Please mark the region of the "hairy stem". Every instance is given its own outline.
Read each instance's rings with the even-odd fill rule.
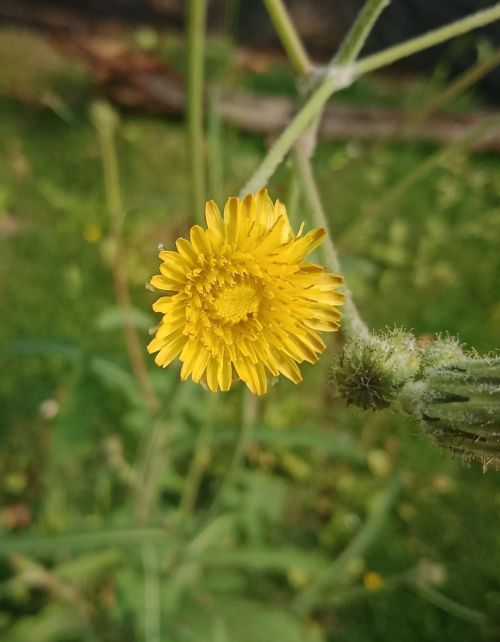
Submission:
[[[307,199],[309,203],[316,224],[328,230],[329,224],[321,200],[316,181],[313,174],[311,160],[298,146],[296,150],[296,159],[297,165]],[[344,315],[341,328],[346,338],[363,338],[368,337],[369,333],[368,329],[361,317],[354,302],[349,288],[344,284],[343,290],[346,298],[345,302]],[[324,248],[325,260],[330,270],[335,273],[341,273],[340,263],[334,242],[329,233],[326,243],[321,247]]]
[[[155,413],[159,410],[160,404],[148,376],[145,360],[145,350],[142,342],[132,321],[132,309],[126,271],[126,252],[123,236],[124,211],[120,185],[118,166],[114,134],[117,124],[117,119],[113,111],[108,105],[100,103],[94,106],[92,114],[100,142],[107,208],[109,213],[111,232],[114,243],[114,252],[112,264],[112,271],[115,295],[119,307],[122,313],[124,340],[134,374],[146,404],[151,411]]]
[[[214,430],[214,416],[216,404],[218,400],[218,394],[210,394],[207,401],[206,408],[206,414],[201,431],[198,438],[194,455],[191,461],[184,487],[179,509],[181,513],[185,516],[191,515],[195,507],[201,483],[205,472],[210,462],[211,456],[211,451],[210,444]]]
[[[277,167],[301,134],[321,111],[324,105],[331,95],[349,84],[356,78],[397,61],[408,56],[490,23],[500,18],[500,2],[491,8],[478,12],[395,46],[347,65],[329,71],[323,81],[310,97],[278,138],[254,174],[244,186],[241,192],[241,196],[255,192],[267,183]]]
[[[161,570],[157,547],[153,541],[146,541],[141,544],[141,554],[144,573],[144,638],[145,642],[161,642],[161,602],[160,598],[161,588]]]
[[[204,71],[204,57],[206,6],[206,0],[188,0],[188,76],[187,99],[188,145],[191,180],[190,190],[192,201],[192,208],[195,220],[201,223],[204,209],[205,197],[204,135],[203,120],[204,95],[203,91]]]
[[[307,77],[313,69],[311,62],[286,8],[284,4],[283,0],[263,0],[268,12],[288,57],[296,72]]]
[[[245,388],[243,392],[242,406],[240,422],[240,431],[228,471],[216,496],[210,509],[210,513],[213,514],[218,510],[227,490],[233,483],[243,462],[245,453],[245,449],[248,442],[257,417],[258,405],[258,398]]]
[[[329,222],[325,213],[318,187],[314,177],[311,159],[316,143],[317,121],[298,140],[295,147],[296,155],[295,162],[316,224],[329,230]],[[343,64],[352,62],[361,49],[383,8],[388,4],[389,0],[367,0],[331,64]],[[312,65],[284,5],[279,1],[267,1],[267,6],[279,35],[292,62],[301,60],[301,64],[294,65],[301,76],[308,77],[312,70]],[[368,331],[354,303],[349,289],[345,285],[346,304],[342,328],[348,338],[368,336]],[[333,272],[341,272],[340,261],[331,235],[329,235],[324,246],[325,261]]]
[[[385,7],[389,5],[391,0],[367,0],[333,59],[332,64],[348,64],[354,61],[358,56],[377,20]]]

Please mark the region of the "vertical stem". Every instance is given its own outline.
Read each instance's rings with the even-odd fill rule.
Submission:
[[[203,211],[205,199],[204,141],[203,118],[203,111],[204,97],[203,93],[204,71],[204,54],[206,11],[206,0],[188,0],[188,77],[187,100],[188,145],[191,181],[192,210],[196,221],[202,222]]]
[[[333,64],[348,64],[354,61],[358,56],[377,20],[384,8],[389,5],[391,0],[367,0],[365,4],[362,8],[332,61]]]
[[[144,638],[145,642],[161,642],[161,616],[160,593],[160,567],[157,548],[154,542],[143,542],[141,545],[141,551],[144,574]]]
[[[257,417],[258,405],[258,397],[245,388],[243,392],[242,406],[240,424],[240,431],[228,471],[210,509],[210,514],[216,512],[227,490],[233,482],[243,461],[245,452],[245,448],[247,444]]]
[[[311,208],[314,220],[318,226],[329,229],[329,224],[323,208],[319,192],[314,177],[310,158],[297,147],[296,154],[296,158],[297,166],[303,185],[306,196]],[[344,292],[346,298],[344,316],[342,323],[342,330],[347,338],[366,338],[369,334],[368,328],[363,321],[355,305],[349,288],[344,284]],[[325,255],[325,261],[332,272],[337,273],[341,273],[341,267],[337,252],[333,241],[329,235],[327,241],[322,247]]]
[[[312,72],[312,65],[294,25],[284,4],[283,0],[263,0],[266,7],[284,48],[290,61],[298,74],[306,76]]]
[[[286,204],[289,218],[294,228],[299,227],[302,222],[302,218],[299,215],[299,209],[301,204],[302,192],[302,188],[301,183],[298,179],[298,170],[296,161],[294,161],[291,167],[290,172],[289,184],[287,189]]]
[[[210,196],[218,203],[223,203],[223,187],[224,183],[223,176],[223,153],[222,149],[223,145],[222,122],[219,111],[219,92],[218,88],[214,88],[210,93],[209,98],[208,121],[208,152],[209,174],[209,182]]]
[[[269,179],[297,139],[319,113],[332,94],[346,86],[347,79],[338,74],[327,74],[324,80],[313,92],[275,142],[260,165],[241,190],[241,195],[255,192],[267,183]],[[349,75],[356,78],[391,64],[406,57],[493,22],[500,18],[500,2],[489,8],[470,15],[422,35],[352,63],[352,69]]]
[[[296,164],[316,224],[329,230],[329,222],[325,214],[320,195],[314,176],[311,161],[311,156],[315,148],[318,119],[300,138],[296,143]],[[353,62],[361,49],[378,17],[390,0],[367,0],[331,64],[348,64]],[[285,7],[281,0],[264,0],[285,48],[291,60],[299,74],[306,77],[312,72],[312,65]],[[346,301],[343,331],[349,337],[367,337],[368,329],[362,320],[354,303],[349,289],[345,286]],[[328,237],[323,250],[327,264],[333,272],[341,272],[341,267],[337,252],[331,236]]]
[[[93,106],[92,116],[98,135],[101,148],[103,172],[106,196],[107,207],[110,219],[111,232],[114,243],[114,253],[112,265],[112,271],[115,294],[118,305],[122,313],[124,339],[132,368],[142,394],[149,409],[155,413],[160,409],[159,401],[151,385],[148,375],[145,362],[145,348],[139,337],[132,320],[130,295],[126,270],[126,251],[123,239],[123,232],[124,210],[121,192],[114,133],[118,123],[116,115],[109,106],[103,103],[99,103]]]
[[[185,483],[179,509],[184,516],[189,516],[193,511],[195,507],[202,479],[206,469],[210,462],[210,443],[214,429],[214,417],[215,409],[218,398],[218,394],[210,393],[207,404],[205,420],[198,438],[194,455],[192,459]]]

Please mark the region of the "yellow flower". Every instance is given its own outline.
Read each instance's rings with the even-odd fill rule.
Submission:
[[[378,590],[383,587],[384,582],[383,578],[380,574],[376,572],[371,571],[364,574],[363,583],[366,590],[370,591],[374,591]]]
[[[326,231],[317,227],[304,235],[294,235],[282,202],[273,203],[264,189],[243,199],[229,198],[222,217],[214,201],[207,202],[205,212],[207,230],[195,224],[190,230],[190,241],[180,237],[176,243],[177,251],[160,251],[161,275],[153,276],[151,283],[154,287],[172,293],[158,299],[153,305],[154,310],[164,315],[155,336],[147,348],[150,353],[158,352],[154,361],[164,368],[178,357],[182,363],[181,378],[205,382],[211,391],[228,391],[234,379],[240,378],[254,394],[265,394],[269,378],[282,374],[297,384],[302,379],[297,363],[307,361],[314,364],[325,346],[318,332],[338,330],[340,313],[335,306],[342,304],[344,297],[338,290],[343,278],[332,274],[316,264],[304,262],[304,258],[323,242]]]

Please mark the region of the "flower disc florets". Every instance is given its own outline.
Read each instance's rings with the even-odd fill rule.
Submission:
[[[207,203],[205,213],[207,229],[195,225],[190,232],[190,241],[181,238],[176,241],[177,251],[161,251],[161,275],[153,276],[151,283],[155,288],[172,292],[154,302],[153,309],[164,315],[154,338],[148,346],[149,352],[158,352],[155,360],[158,365],[165,367],[178,357],[182,363],[181,379],[191,378],[196,382],[203,380],[212,391],[229,390],[234,379],[241,378],[253,393],[266,393],[268,377],[283,374],[296,383],[302,379],[297,364],[306,361],[314,364],[325,346],[318,332],[338,330],[340,315],[337,306],[343,303],[344,297],[338,290],[343,277],[330,274],[317,265],[302,260],[324,240],[326,232],[318,227],[303,235],[294,236],[283,204],[278,201],[274,205],[265,191],[242,199],[230,198],[226,204],[223,218],[213,200]]]

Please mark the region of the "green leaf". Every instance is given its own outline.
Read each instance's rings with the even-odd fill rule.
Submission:
[[[294,547],[286,546],[275,548],[267,546],[263,547],[246,547],[230,550],[213,550],[205,551],[198,559],[207,566],[215,567],[224,566],[236,567],[249,570],[286,572],[291,569],[299,569],[315,574],[319,574],[328,566],[329,560],[325,557],[317,553],[310,553]]]
[[[178,642],[219,642],[223,640],[230,642],[311,642],[311,638],[303,624],[292,614],[280,608],[262,604],[249,600],[234,598],[221,598],[202,603],[198,602],[187,604],[173,624],[170,636]]]
[[[144,540],[157,541],[172,545],[172,541],[163,529],[151,527],[152,528],[135,528],[125,529],[70,532],[48,535],[27,534],[12,536],[0,536],[0,555],[8,555],[14,553],[26,553],[34,555],[48,555],[59,554],[69,551],[77,551],[104,548],[126,548],[131,547],[136,548],[137,544]]]

